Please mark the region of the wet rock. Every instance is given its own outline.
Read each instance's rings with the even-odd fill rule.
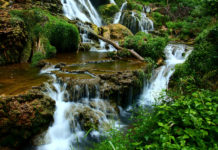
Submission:
[[[110,39],[116,41],[125,40],[123,39],[127,36],[133,35],[131,31],[126,27],[120,24],[109,24],[111,25],[101,27],[102,35],[104,37],[108,39]]]
[[[36,134],[47,128],[49,124],[53,119],[53,115],[55,107],[55,101],[48,97],[38,90],[31,90],[25,94],[17,95],[19,96],[5,97],[0,97],[0,134],[1,136],[0,141],[0,145],[2,146],[6,146],[15,147],[19,146],[35,134]]]
[[[61,62],[62,63],[58,63],[56,66],[55,64],[55,68],[60,68],[66,66],[66,64]]]

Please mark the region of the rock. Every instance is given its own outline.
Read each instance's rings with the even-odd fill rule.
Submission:
[[[21,145],[26,142],[27,139],[47,128],[49,124],[53,119],[53,115],[55,107],[55,101],[48,97],[38,90],[30,90],[25,94],[9,97],[0,97],[0,136],[1,134],[0,141],[0,145],[3,146],[17,147]]]
[[[20,62],[21,53],[23,50],[26,44],[27,40],[27,34],[25,25],[23,21],[19,19],[11,17],[8,11],[3,9],[2,11],[0,8],[0,65],[4,65],[13,63],[17,63]]]
[[[91,48],[91,44],[87,43],[80,43],[79,47],[79,51],[89,51]]]
[[[120,24],[112,24],[110,25],[101,27],[102,35],[105,38],[110,39],[116,41],[123,41],[126,36],[128,36],[133,35],[131,31],[126,27]]]

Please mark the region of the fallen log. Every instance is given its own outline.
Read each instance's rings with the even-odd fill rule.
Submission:
[[[118,44],[111,40],[105,38],[99,35],[98,35],[95,33],[91,31],[87,31],[90,33],[94,36],[97,37],[97,38],[102,40],[107,43],[111,45],[118,50],[124,50],[126,49],[125,48],[119,46]],[[141,61],[144,61],[144,58],[138,54],[138,53],[131,49],[127,49],[125,50],[128,50],[133,56]]]

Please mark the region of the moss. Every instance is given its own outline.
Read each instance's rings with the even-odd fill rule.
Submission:
[[[143,10],[143,6],[142,5],[132,1],[128,1],[127,5],[127,9],[130,10],[137,10],[141,12]]]
[[[70,52],[77,51],[79,42],[80,42],[79,33],[79,32],[76,26],[75,25],[64,22],[58,22],[54,23],[49,23],[47,27],[50,27],[50,32],[49,39],[51,44],[57,48],[58,52]]]
[[[32,63],[33,66],[36,66],[40,60],[44,59],[45,58],[44,54],[41,53],[41,52],[37,52],[33,54]]]
[[[122,4],[126,1],[124,0],[115,0],[116,4],[120,7],[122,6]]]
[[[29,39],[24,49],[21,54],[21,62],[28,62],[30,58],[32,50],[32,41],[30,40]]]
[[[68,52],[77,51],[80,40],[79,32],[77,28],[74,24],[70,24],[66,19],[59,16],[54,16],[52,15],[48,12],[39,8],[32,8],[34,9],[24,10],[14,10],[9,13],[14,17],[12,18],[14,18],[12,22],[14,22],[22,20],[25,24],[27,28],[29,35],[29,41],[30,39],[34,42],[37,41],[42,37],[43,41],[42,41],[46,55],[45,53],[46,58],[50,58],[55,56],[56,52]],[[25,49],[25,54],[30,45],[27,45],[27,49]],[[33,60],[33,64],[35,63]]]
[[[100,14],[103,18],[106,23],[112,23],[114,15],[119,11],[119,9],[117,5],[111,4],[105,4],[107,5],[103,5],[98,8],[100,9],[98,9]]]

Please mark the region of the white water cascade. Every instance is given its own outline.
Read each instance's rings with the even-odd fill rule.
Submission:
[[[112,4],[116,4],[116,3],[114,0],[110,0],[111,5]]]
[[[140,15],[134,11],[128,11],[127,8],[127,2],[126,2],[124,3],[123,3],[120,9],[120,10],[115,16],[113,23],[115,24],[119,23],[124,25],[130,29],[133,33],[135,33],[139,31],[145,32],[149,31],[153,31],[154,29],[153,21],[147,17],[145,12],[149,12],[150,7],[143,8],[143,10]]]
[[[116,14],[113,22],[114,24],[118,24],[120,21],[120,20],[123,10],[125,10],[127,6],[127,2],[123,3],[121,7],[119,12]]]
[[[83,150],[88,148],[86,147],[92,145],[90,141],[100,141],[100,136],[104,136],[104,131],[111,127],[117,128],[121,128],[124,126],[118,119],[119,117],[117,112],[111,104],[105,100],[101,99],[99,89],[97,85],[95,87],[95,98],[91,98],[88,85],[85,85],[85,87],[80,87],[79,85],[75,85],[74,91],[67,91],[67,83],[63,83],[59,81],[55,74],[52,73],[52,71],[60,71],[53,66],[44,69],[40,72],[44,74],[49,74],[53,79],[53,84],[46,84],[46,90],[45,94],[52,98],[56,103],[56,109],[54,115],[54,120],[53,124],[49,128],[43,138],[44,144],[37,147],[37,150]],[[92,129],[88,135],[87,131],[85,130],[84,123],[85,125],[88,118],[90,124],[96,125],[97,129]],[[70,93],[81,93],[85,88],[84,96],[78,99],[78,94],[70,100]],[[123,113],[125,111],[119,110]]]
[[[184,62],[187,58],[191,52],[191,50],[185,51],[187,50],[187,46],[186,45],[178,44],[169,44],[165,49],[165,54],[166,58],[165,65],[162,66],[156,69],[153,74],[150,80],[144,87],[143,92],[140,97],[139,100],[139,105],[144,106],[149,106],[156,103],[160,103],[157,100],[161,93],[168,88],[168,85],[170,78],[174,72],[175,70],[175,65],[184,63]]]
[[[102,23],[101,19],[99,15],[90,1],[91,0],[61,0],[62,6],[63,4],[63,9],[65,16],[69,18],[70,19],[78,19],[84,22],[90,22],[96,24],[97,26],[101,26],[102,24]]]

